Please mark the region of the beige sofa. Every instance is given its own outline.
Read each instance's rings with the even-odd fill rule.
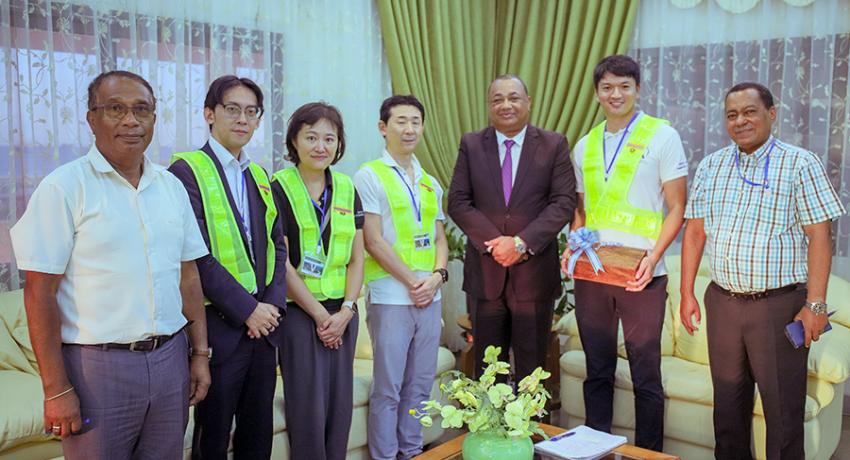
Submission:
[[[662,337],[662,376],[666,401],[664,451],[689,460],[713,459],[714,438],[713,431],[713,394],[708,362],[705,317],[702,295],[710,280],[707,266],[700,267],[695,289],[702,308],[702,326],[694,336],[689,336],[680,323],[679,306],[679,260],[678,256],[665,259],[669,270],[668,305]],[[809,375],[805,419],[805,439],[806,459],[829,459],[837,447],[841,431],[843,398],[845,382],[850,373],[850,282],[831,275],[827,303],[837,311],[831,319],[833,329],[811,347],[808,364]],[[561,379],[562,425],[572,427],[584,423],[583,381],[586,376],[585,359],[579,338],[575,316],[573,311],[558,323],[558,331],[567,336],[566,351],[560,358]],[[615,383],[613,431],[633,439],[635,424],[633,391],[621,331]],[[753,417],[753,441],[757,458],[765,459],[765,426],[761,400],[757,399]]]
[[[43,435],[42,408],[43,395],[36,362],[29,340],[23,301],[22,290],[0,293],[0,409],[0,460],[35,460],[61,458],[61,443],[54,438]],[[347,459],[368,459],[367,432],[368,399],[372,378],[372,355],[365,315],[361,314],[355,362],[354,401],[353,417],[349,441]],[[274,419],[273,458],[280,459],[289,458],[287,433],[283,409],[284,404],[281,380],[278,378],[274,404]],[[454,367],[454,356],[446,348],[439,348],[438,374]],[[438,438],[443,431],[437,423],[425,431],[425,440],[427,444]],[[191,416],[184,440],[184,458],[189,458],[193,426]],[[440,394],[435,381],[431,396],[436,397]]]

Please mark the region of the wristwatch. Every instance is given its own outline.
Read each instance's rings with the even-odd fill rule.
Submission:
[[[514,236],[514,240],[516,251],[521,254],[525,254],[527,251],[527,247],[524,241],[518,236]]]
[[[821,301],[814,301],[812,302],[806,302],[805,307],[812,311],[816,315],[822,315],[827,314],[827,308],[828,308],[826,303]]]
[[[202,349],[191,349],[190,347],[190,355],[193,356],[204,356],[208,358],[209,359],[211,359],[213,355],[213,351],[212,347],[208,347],[210,348]]]
[[[354,315],[358,314],[357,313],[357,307],[355,302],[351,300],[345,300],[342,304],[342,308],[345,308],[349,310]]]
[[[442,281],[443,283],[447,283],[449,278],[449,274],[447,270],[444,268],[438,268],[433,271],[433,273],[438,273],[442,277]]]

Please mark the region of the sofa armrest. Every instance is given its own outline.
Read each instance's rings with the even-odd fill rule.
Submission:
[[[819,379],[832,383],[839,383],[847,380],[850,375],[850,329],[838,323],[832,323],[833,329],[820,337],[818,341],[811,344],[808,359],[808,374]]]

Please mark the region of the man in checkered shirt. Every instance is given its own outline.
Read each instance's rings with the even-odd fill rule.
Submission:
[[[808,346],[812,340],[817,341],[827,322],[825,298],[831,261],[831,221],[845,212],[816,154],[778,140],[770,133],[777,113],[770,90],[758,83],[741,83],[728,90],[725,101],[726,128],[734,143],[706,157],[698,167],[685,214],[687,222],[682,249],[681,319],[686,330],[691,335],[700,321],[699,303],[694,295],[694,281],[706,243],[712,280],[705,294],[709,356],[714,393],[715,457],[725,459],[751,459],[750,445],[755,383],[762,398],[767,429],[767,458],[804,458],[804,419]],[[785,324],[801,319],[805,330],[805,347],[795,349],[784,334]]]

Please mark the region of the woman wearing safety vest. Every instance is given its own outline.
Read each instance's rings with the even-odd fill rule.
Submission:
[[[352,412],[353,359],[358,328],[356,301],[363,282],[364,246],[362,231],[363,215],[361,204],[351,180],[347,175],[331,171],[329,167],[341,160],[345,149],[345,138],[341,114],[335,107],[321,102],[305,104],[297,109],[290,119],[286,137],[287,159],[296,165],[273,174],[272,188],[282,219],[288,252],[286,280],[288,313],[282,324],[284,337],[279,356],[285,396],[285,412],[291,459],[345,459]]]

